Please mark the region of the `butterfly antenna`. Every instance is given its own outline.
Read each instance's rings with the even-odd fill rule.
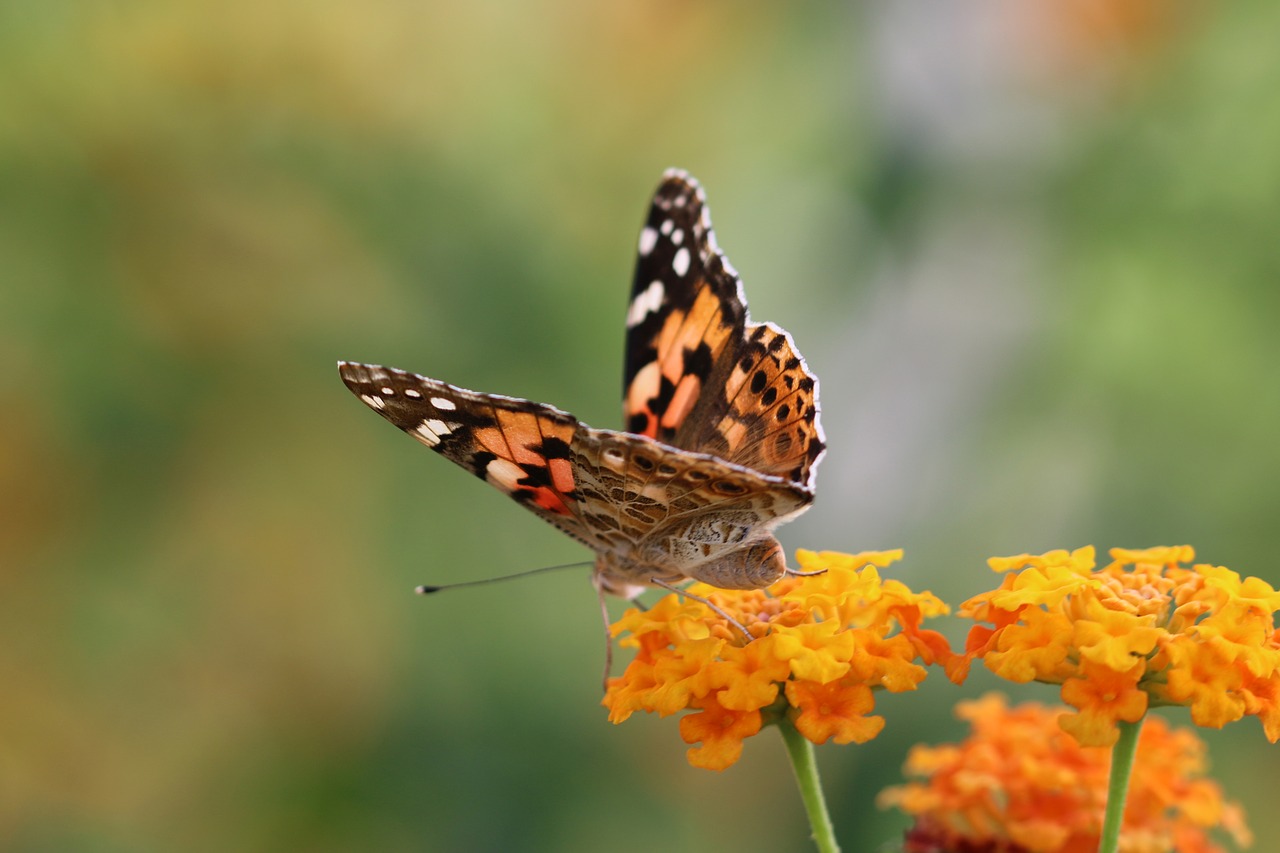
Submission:
[[[589,560],[537,568],[508,575],[440,585],[420,585],[415,588],[415,592],[422,595],[430,594],[449,589],[482,585],[516,579],[563,569],[578,568],[592,565],[594,561]]]

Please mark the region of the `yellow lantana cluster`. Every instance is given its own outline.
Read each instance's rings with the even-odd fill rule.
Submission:
[[[1117,721],[1137,722],[1152,705],[1186,705],[1196,725],[1218,727],[1247,715],[1258,715],[1270,742],[1280,737],[1280,637],[1272,616],[1280,607],[1280,593],[1259,578],[1245,578],[1223,567],[1195,563],[1191,546],[1139,550],[1111,549],[1112,562],[1096,572],[1094,548],[990,559],[993,570],[1007,572],[1000,588],[974,597],[961,606],[960,614],[988,624],[972,627],[966,645],[966,661],[980,658],[995,674],[1016,682],[1037,681],[1061,685],[1061,699],[1077,711],[1063,716],[1060,724],[1084,745],[1110,746],[1117,739]]]
[[[709,600],[739,622],[751,636],[751,641],[702,602],[671,594],[646,611],[631,608],[613,625],[614,636],[628,632],[622,643],[638,650],[622,676],[610,680],[603,703],[617,724],[638,710],[666,715],[694,710],[679,721],[684,742],[702,744],[687,753],[692,765],[721,771],[739,760],[743,739],[784,718],[811,742],[862,743],[876,736],[884,725],[883,717],[873,716],[873,688],[900,692],[914,689],[926,675],[922,664],[957,660],[939,633],[919,628],[924,618],[945,614],[948,608],[931,593],[916,594],[899,581],[882,581],[878,570],[901,558],[901,551],[847,554],[801,551],[796,555],[802,571],[823,573],[806,577],[788,576],[764,590],[732,591],[694,584],[688,591]]]
[[[1010,709],[997,693],[958,704],[955,715],[971,724],[971,736],[959,744],[913,747],[906,763],[906,772],[923,780],[888,789],[877,800],[881,807],[896,806],[917,818],[902,849],[911,851],[1016,850],[1031,853],[1092,853],[1099,848],[1111,755],[1107,749],[1081,746],[1056,725],[1061,709],[1029,703]],[[1224,799],[1219,784],[1205,777],[1204,745],[1191,730],[1171,728],[1162,718],[1151,717],[1140,733],[1122,831],[1123,849],[1151,853],[1221,853],[1206,833],[1220,827],[1241,847],[1252,843],[1239,806]]]

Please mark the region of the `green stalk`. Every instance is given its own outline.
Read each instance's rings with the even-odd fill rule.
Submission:
[[[802,736],[790,721],[785,718],[776,723],[786,747],[811,827],[811,835],[820,853],[840,853],[821,787],[812,743]]]
[[[1122,721],[1118,723],[1119,736],[1113,748],[1106,808],[1103,828],[1099,846],[1099,853],[1116,853],[1118,846],[1129,782],[1132,772],[1138,739],[1143,719],[1131,723]]]

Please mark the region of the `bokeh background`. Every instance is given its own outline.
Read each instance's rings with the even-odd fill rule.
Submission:
[[[599,705],[600,624],[586,569],[420,600],[412,585],[473,579],[587,557],[581,548],[381,422],[341,386],[336,358],[388,363],[469,387],[549,401],[600,427],[619,424],[622,321],[638,227],[663,167],[683,166],[706,185],[721,244],[743,275],[754,315],[789,328],[820,379],[828,444],[816,506],[781,535],[788,548],[907,548],[898,577],[957,601],[992,584],[985,557],[1060,547],[1195,544],[1201,558],[1274,581],[1280,507],[1280,50],[1280,7],[1257,0],[1222,5],[1138,0],[892,0],[847,4],[187,0],[0,4],[0,782],[0,848],[24,851],[805,850],[807,831],[779,739],[768,731],[723,775],[689,768],[673,719],[608,724]],[[935,677],[920,694],[883,698],[887,730],[871,744],[817,751],[845,849],[868,850],[900,833],[904,819],[872,805],[914,742],[957,738],[951,704],[995,684],[980,674],[960,690]],[[1280,760],[1253,719],[1206,735],[1216,776],[1247,808],[1264,850],[1280,832],[1273,787]],[[1052,701],[1052,690],[1030,686],[1011,695]]]

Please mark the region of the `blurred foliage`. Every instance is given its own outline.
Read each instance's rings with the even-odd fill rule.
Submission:
[[[803,850],[806,830],[780,744],[761,737],[726,775],[690,770],[671,719],[610,727],[599,703],[600,626],[585,571],[419,601],[412,584],[469,579],[581,558],[581,549],[368,415],[337,380],[335,358],[390,363],[464,385],[553,402],[600,426],[616,426],[623,308],[639,219],[662,167],[685,166],[706,184],[721,242],[744,277],[755,315],[788,327],[821,379],[829,445],[817,507],[782,534],[789,548],[907,548],[906,580],[956,600],[990,585],[985,556],[1058,547],[1194,543],[1203,559],[1278,582],[1271,558],[1278,514],[1280,273],[1280,63],[1273,6],[1085,2],[830,5],[312,2],[49,2],[0,4],[0,395],[0,847],[17,850]],[[979,676],[962,691],[933,682],[919,695],[885,697],[886,733],[866,747],[818,750],[845,849],[867,850],[902,827],[871,804],[915,741],[955,738],[952,702],[990,685]],[[1209,736],[1217,773],[1264,840],[1280,832],[1268,799],[1277,761],[1250,724]]]

